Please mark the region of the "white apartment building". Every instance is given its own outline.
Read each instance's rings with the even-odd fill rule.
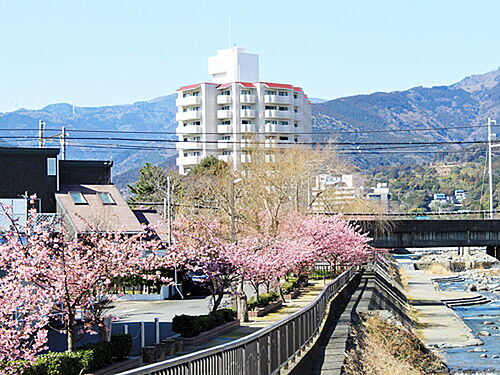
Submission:
[[[180,173],[185,174],[205,157],[212,155],[231,164],[236,168],[243,163],[250,161],[249,150],[256,147],[263,148],[266,153],[265,160],[274,161],[274,153],[281,148],[311,142],[311,113],[309,100],[300,87],[281,83],[259,82],[258,55],[248,53],[244,48],[234,47],[217,51],[216,56],[208,58],[208,70],[212,77],[212,82],[189,85],[179,88],[176,104],[178,108],[176,118],[178,122],[177,133],[179,140],[177,147],[179,154],[177,161]]]

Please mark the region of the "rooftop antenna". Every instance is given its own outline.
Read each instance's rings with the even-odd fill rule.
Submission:
[[[228,36],[229,48],[233,47],[231,45],[231,14],[229,14],[228,19]]]

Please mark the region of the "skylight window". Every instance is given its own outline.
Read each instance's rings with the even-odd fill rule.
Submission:
[[[73,200],[74,203],[77,204],[83,205],[84,204],[88,204],[88,203],[85,198],[81,192],[72,191],[68,193],[70,194],[70,195]]]
[[[116,204],[110,193],[106,192],[99,192],[98,194],[103,204],[107,205]]]

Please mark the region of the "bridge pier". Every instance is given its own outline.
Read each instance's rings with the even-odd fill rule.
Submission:
[[[487,246],[486,250],[487,254],[494,257],[499,260],[500,260],[500,246]]]

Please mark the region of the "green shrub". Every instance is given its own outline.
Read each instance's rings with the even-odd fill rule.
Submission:
[[[117,334],[111,336],[111,341],[112,357],[120,361],[126,359],[130,354],[132,347],[132,336],[129,334]]]
[[[254,297],[250,298],[250,299],[247,304],[249,310],[256,310],[257,308],[261,308],[266,306],[272,302],[273,302],[279,299],[279,295],[275,292],[270,292],[272,293],[266,293],[259,295],[257,299]]]
[[[187,315],[178,315],[173,318],[172,330],[177,333],[178,333],[183,337],[194,337],[200,333],[211,329],[236,319],[236,312],[231,309],[221,309],[206,315],[191,316]]]
[[[82,351],[70,352],[52,352],[38,356],[36,362],[31,366],[25,370],[24,375],[79,375],[86,371],[88,371],[90,367],[90,362],[92,355],[92,350],[80,350]]]
[[[299,287],[298,279],[294,281],[290,281],[284,282],[281,286],[283,293],[287,294],[291,293],[296,289]]]
[[[132,339],[130,334],[121,334],[117,335],[112,335],[110,342],[89,343],[77,348],[76,352],[52,352],[38,356],[35,363],[31,365],[24,371],[23,375],[79,375],[85,372],[97,370],[107,366],[111,364],[113,358],[120,360],[127,358],[130,353],[132,345]]]
[[[111,364],[112,362],[113,351],[111,342],[100,342],[98,343],[91,343],[83,345],[77,349],[78,352],[83,351],[89,352],[89,361],[88,370],[91,371],[99,369]]]

